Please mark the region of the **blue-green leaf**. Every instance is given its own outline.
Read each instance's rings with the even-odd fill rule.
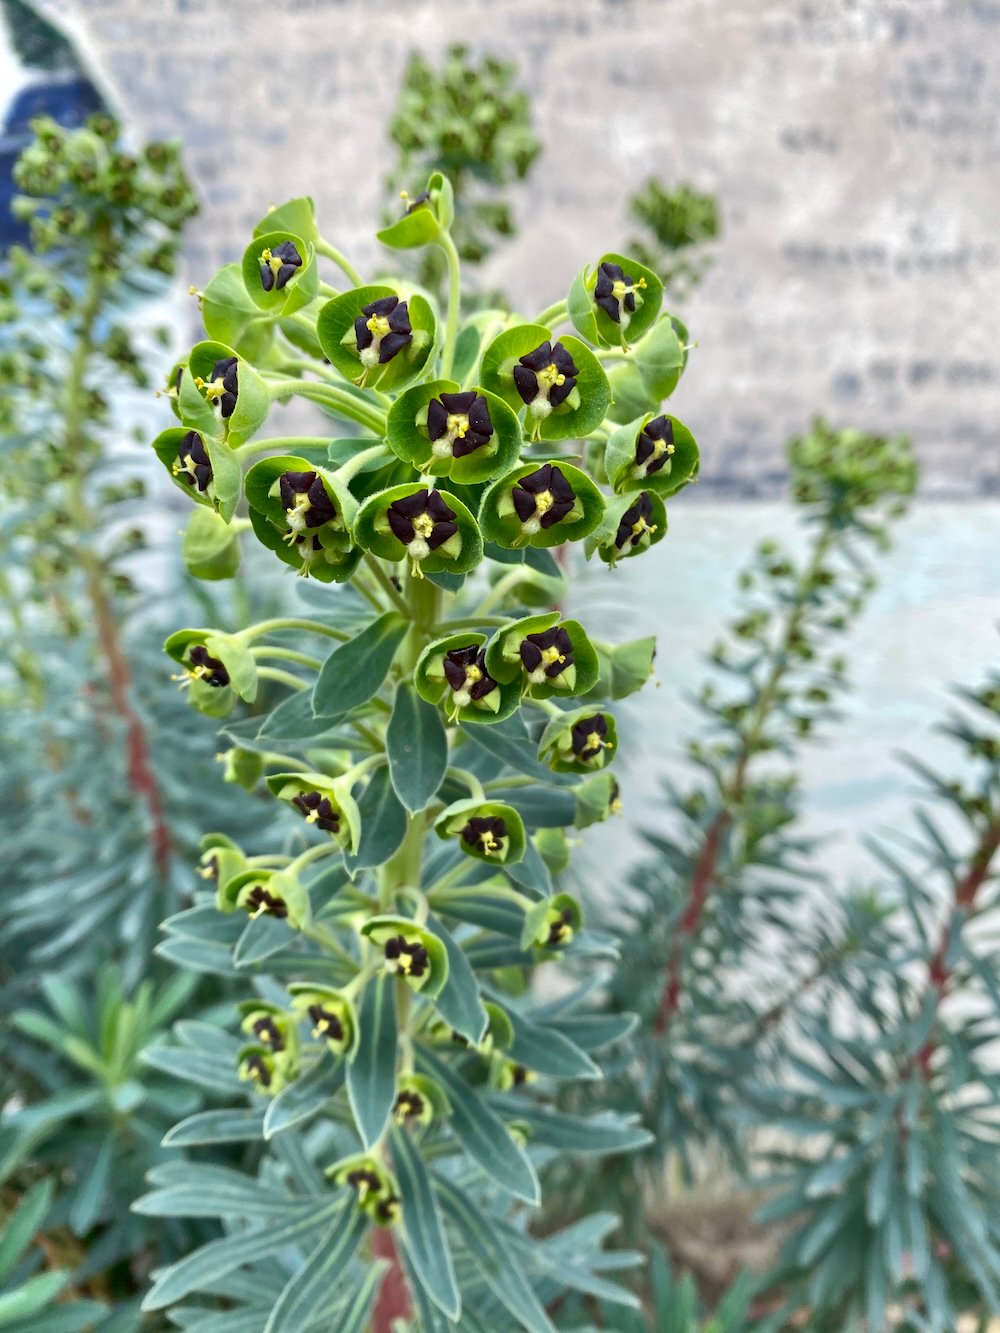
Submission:
[[[298,1333],[309,1324],[309,1317],[338,1281],[344,1268],[354,1254],[367,1227],[365,1215],[351,1200],[342,1210],[330,1231],[324,1236],[305,1264],[289,1280],[272,1310],[264,1333]]]
[[[335,648],[321,668],[312,696],[313,711],[318,716],[338,716],[364,704],[378,692],[385,678],[397,649],[408,629],[408,622],[396,612],[387,612],[375,620],[355,637]]]
[[[394,1132],[392,1139],[394,1168],[402,1202],[404,1247],[417,1278],[435,1304],[450,1318],[457,1320],[462,1309],[449,1247],[433,1192],[430,1177],[415,1143],[406,1129]]]
[[[408,825],[407,814],[394,791],[388,767],[384,766],[374,772],[358,802],[361,830],[357,851],[353,856],[345,856],[345,862],[350,872],[382,865],[392,857],[405,838]]]
[[[422,699],[410,682],[402,682],[397,689],[393,709],[386,735],[386,748],[393,787],[402,804],[412,813],[422,811],[443,782],[448,760],[448,747],[446,731],[439,710]]]
[[[395,1100],[397,1030],[394,987],[396,978],[383,972],[366,986],[358,1003],[358,1041],[347,1071],[347,1088],[355,1123],[366,1148],[370,1148],[380,1138]]]
[[[430,915],[424,925],[441,940],[447,950],[449,969],[445,986],[434,1002],[441,1015],[452,1028],[475,1045],[482,1040],[488,1025],[488,1016],[482,1004],[478,983],[464,952],[445,927]]]
[[[540,1193],[536,1173],[528,1158],[511,1136],[503,1122],[452,1068],[424,1047],[417,1051],[418,1066],[442,1085],[451,1105],[450,1122],[456,1136],[465,1149],[493,1179],[505,1189],[532,1204],[539,1203]]]

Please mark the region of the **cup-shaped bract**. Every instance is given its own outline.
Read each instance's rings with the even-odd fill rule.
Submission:
[[[526,845],[526,834],[522,818],[516,809],[504,803],[470,798],[452,803],[435,820],[435,830],[442,839],[457,839],[464,853],[487,863],[506,865],[518,863],[523,857]]]
[[[408,483],[377,492],[365,501],[358,513],[355,525],[355,538],[358,544],[380,558],[396,562],[409,559],[413,573],[419,577],[423,572],[467,573],[482,560],[482,538],[476,521],[466,505],[449,492],[430,489],[417,483]]]
[[[615,429],[609,437],[605,452],[605,467],[610,485],[619,494],[631,491],[647,490],[664,497],[672,495],[697,477],[699,466],[698,447],[689,429],[674,416],[646,414]]]
[[[511,549],[529,546],[546,548],[585,538],[599,526],[605,512],[605,500],[600,490],[586,474],[572,465],[558,459],[522,464],[492,484],[482,495],[480,521],[484,538]]]
[[[245,911],[253,920],[265,915],[286,921],[290,928],[298,930],[311,922],[311,909],[308,892],[297,876],[282,871],[251,867],[231,877],[218,887],[216,905],[222,913],[232,913],[238,910]]]
[[[396,455],[425,475],[449,477],[457,484],[472,484],[488,481],[503,474],[518,462],[522,441],[520,424],[515,412],[501,399],[481,387],[461,391],[457,381],[438,380],[411,387],[394,402],[387,416],[387,441]]]
[[[240,1030],[257,1043],[279,1058],[281,1064],[287,1069],[294,1069],[298,1063],[299,1046],[297,1017],[279,1005],[259,998],[254,998],[238,1002],[237,1009],[240,1015]]]
[[[310,1025],[310,1034],[314,1040],[325,1042],[328,1049],[338,1058],[350,1054],[357,1048],[358,1026],[356,1010],[352,999],[337,989],[310,983],[291,983],[288,988],[293,1010]]]
[[[196,578],[206,581],[218,581],[232,578],[239,570],[240,556],[238,531],[213,509],[198,507],[191,511],[183,536],[182,555],[186,569]]]
[[[414,680],[417,691],[426,702],[442,707],[450,719],[467,723],[488,723],[502,721],[517,709],[521,694],[519,681],[500,683],[491,676],[486,665],[485,652],[486,635],[464,630],[434,641],[423,650],[416,664]]]
[[[362,935],[371,941],[381,955],[385,970],[400,977],[414,990],[433,998],[440,994],[448,978],[448,956],[445,946],[438,936],[408,918],[389,914],[373,916],[361,928]]]
[[[621,811],[622,805],[617,779],[611,771],[605,770],[595,774],[585,781],[576,785],[574,791],[576,804],[575,827],[582,829],[604,820]]]
[[[227,523],[233,518],[241,493],[242,478],[239,462],[228,446],[209,432],[204,433],[183,427],[168,428],[157,436],[152,447],[176,485],[196,503],[216,510]]]
[[[568,312],[574,325],[584,338],[597,345],[626,347],[647,333],[655,321],[663,300],[663,284],[656,274],[636,260],[614,253],[606,253],[592,266],[588,265],[577,275],[571,286],[567,303]]]
[[[317,319],[317,332],[323,353],[348,381],[360,387],[398,391],[414,381],[423,371],[433,350],[435,338],[435,319],[430,303],[417,292],[405,297],[388,286],[373,285],[350,290],[328,301],[320,310]]]
[[[663,500],[655,492],[645,489],[637,492],[630,492],[611,501],[600,526],[587,540],[586,547],[589,553],[595,550],[602,560],[614,568],[619,560],[640,554],[664,538],[667,530],[667,517]]]
[[[214,833],[205,835],[200,842],[200,853],[198,874],[216,885],[217,889],[233,877],[247,868],[246,856],[240,847],[224,834]]]
[[[301,457],[288,455],[264,458],[249,469],[245,481],[245,491],[255,532],[261,542],[304,576],[312,576],[323,582],[342,582],[350,578],[360,558],[360,552],[352,543],[351,528],[357,509],[357,503],[346,486],[341,484],[333,473]]]
[[[496,632],[486,649],[486,666],[491,675],[500,682],[519,681],[524,693],[531,698],[568,697],[589,692],[598,678],[598,662],[596,653],[582,626],[576,620],[562,620],[559,612],[547,612],[514,621]]]
[[[269,774],[266,782],[273,795],[292,806],[308,824],[313,825],[335,841],[346,851],[351,852],[356,848],[360,837],[360,814],[347,782],[320,773],[304,771]]]
[[[216,437],[231,447],[236,447],[248,441],[262,425],[269,411],[270,397],[266,384],[254,368],[230,347],[220,342],[206,341],[194,345],[189,356],[187,369],[182,375],[178,400],[182,423],[200,433]]]
[[[358,1206],[378,1227],[388,1227],[398,1222],[402,1214],[401,1204],[396,1183],[383,1162],[373,1155],[358,1155],[339,1161],[326,1170],[326,1174],[334,1185],[347,1186],[354,1190]]]
[[[444,232],[448,230],[454,218],[454,198],[451,183],[440,171],[431,174],[424,189],[414,198],[404,193],[404,214],[396,222],[378,232],[376,238],[390,249],[411,249],[441,241]]]
[[[566,712],[560,716],[551,718],[543,732],[539,744],[538,757],[556,772],[589,774],[603,767],[613,759],[617,748],[615,720],[612,714],[599,710],[585,708]]]
[[[582,927],[583,915],[579,902],[570,894],[560,893],[534,905],[526,912],[521,941],[522,948],[532,948],[552,952],[561,952],[569,946]]]
[[[409,1073],[403,1073],[398,1076],[396,1097],[393,1107],[393,1119],[398,1125],[427,1127],[434,1119],[447,1117],[451,1112],[451,1105],[444,1091],[436,1081],[424,1075]]]
[[[538,325],[518,325],[499,334],[484,351],[481,367],[481,381],[484,387],[501,398],[517,412],[525,409],[525,432],[532,439],[556,440],[584,437],[602,422],[611,401],[611,392],[605,372],[592,351],[577,338],[567,335],[554,340],[548,328]]]
[[[256,664],[249,648],[240,635],[230,635],[209,629],[190,628],[175,632],[164,642],[164,650],[183,670],[176,678],[187,688],[190,702],[203,713],[215,717],[224,716],[230,712],[237,698],[253,703],[257,692],[257,675]]]
[[[313,245],[291,231],[273,230],[254,237],[244,254],[241,266],[241,274],[246,292],[257,307],[273,317],[286,317],[311,303],[319,293],[319,274]]]

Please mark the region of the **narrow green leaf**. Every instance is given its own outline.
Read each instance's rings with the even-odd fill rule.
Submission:
[[[302,1243],[325,1227],[343,1206],[343,1198],[332,1201],[317,1201],[305,1217],[301,1214],[281,1224],[265,1227],[251,1232],[243,1231],[205,1245],[159,1273],[142,1304],[143,1311],[162,1309],[193,1291],[209,1289],[214,1284],[241,1266],[251,1266],[270,1258],[283,1247]]]
[[[367,1227],[366,1217],[351,1199],[342,1209],[332,1228],[322,1239],[303,1267],[290,1278],[272,1310],[264,1333],[299,1333],[309,1323],[309,1317],[338,1281],[344,1268],[354,1254]]]
[[[375,620],[354,638],[334,649],[319,672],[312,698],[313,710],[317,716],[336,716],[346,713],[370,700],[381,687],[397,649],[408,629],[408,622],[396,612],[387,612]]]
[[[47,1177],[36,1184],[26,1193],[14,1211],[5,1219],[0,1235],[0,1280],[5,1279],[35,1234],[40,1228],[50,1205],[53,1187],[52,1178]]]
[[[424,925],[442,941],[447,952],[449,969],[446,984],[434,1002],[437,1009],[452,1028],[474,1044],[479,1044],[488,1028],[488,1017],[481,1000],[478,982],[464,952],[445,927],[430,915]]]
[[[404,1245],[414,1272],[433,1302],[451,1319],[458,1320],[461,1310],[461,1303],[449,1247],[432,1187],[431,1179],[415,1143],[408,1130],[394,1131],[392,1138],[393,1163],[402,1201]]]
[[[230,1142],[258,1142],[263,1136],[263,1117],[258,1109],[228,1109],[204,1111],[189,1116],[172,1127],[162,1139],[163,1146],[177,1147]]]
[[[538,1181],[533,1167],[525,1154],[509,1133],[506,1126],[476,1093],[449,1066],[424,1047],[417,1051],[417,1063],[421,1070],[435,1078],[442,1086],[451,1104],[450,1122],[457,1138],[465,1149],[493,1179],[505,1189],[532,1204],[537,1204],[541,1198]]]
[[[357,851],[353,856],[345,856],[345,862],[350,872],[382,865],[398,850],[406,835],[408,824],[407,814],[394,791],[388,767],[383,766],[374,772],[358,802],[361,830]]]
[[[269,1139],[313,1117],[336,1093],[343,1084],[345,1076],[343,1062],[334,1063],[329,1051],[325,1051],[313,1067],[282,1089],[269,1103],[263,1122],[263,1137]]]
[[[69,1275],[58,1271],[38,1274],[11,1291],[0,1294],[0,1328],[18,1320],[25,1319],[36,1314],[52,1301],[66,1283]]]
[[[461,1235],[463,1243],[475,1260],[482,1280],[527,1333],[554,1333],[554,1328],[517,1260],[492,1223],[461,1190],[443,1178],[439,1183],[438,1190],[443,1206]]]
[[[531,1126],[531,1142],[544,1144],[575,1155],[598,1155],[633,1152],[649,1145],[653,1137],[641,1124],[635,1123],[635,1117],[626,1118],[608,1113],[588,1118],[575,1116],[541,1106],[524,1098],[496,1095],[490,1102],[504,1113]]]
[[[395,978],[383,972],[366,986],[358,1003],[358,1041],[347,1071],[347,1088],[355,1123],[366,1148],[371,1148],[380,1137],[388,1119],[395,1098],[397,1029],[394,991]]]
[[[439,710],[422,699],[411,682],[402,682],[397,689],[392,713],[386,735],[386,747],[392,784],[402,804],[412,813],[422,811],[443,782],[448,760],[448,747],[446,731]]]
[[[516,1061],[537,1072],[563,1079],[599,1079],[604,1076],[598,1065],[568,1038],[555,1029],[535,1024],[514,1010],[507,1009],[514,1031],[514,1042],[510,1053]]]

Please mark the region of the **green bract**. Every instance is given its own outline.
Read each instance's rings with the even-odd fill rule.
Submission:
[[[574,937],[582,929],[583,915],[579,903],[569,894],[561,893],[536,904],[526,912],[521,937],[521,947],[560,952],[569,947]]]
[[[522,464],[492,484],[483,494],[480,510],[480,522],[484,538],[511,549],[527,546],[548,548],[584,538],[600,524],[605,508],[605,499],[596,485],[578,468],[557,459]]]
[[[624,348],[640,339],[651,327],[659,311],[663,296],[663,285],[657,275],[634,259],[608,252],[592,267],[588,265],[578,273],[571,286],[567,304],[570,317],[579,333],[591,342],[604,346],[620,345]]]
[[[197,503],[216,509],[227,523],[233,518],[241,493],[242,481],[239,464],[229,447],[210,432],[202,432],[175,427],[164,431],[152,442],[155,452],[168,471],[174,483]]]
[[[478,388],[462,391],[455,380],[439,380],[412,386],[395,401],[387,416],[387,440],[394,453],[424,475],[450,477],[455,483],[470,484],[490,480],[507,472],[518,460],[522,443],[520,424],[515,414],[504,401],[486,390]],[[476,425],[488,423],[490,430],[475,430]]]
[[[301,573],[326,582],[342,582],[350,577],[362,554],[352,545],[351,528],[358,504],[347,488],[341,484],[333,473],[298,456],[271,456],[252,466],[245,477],[245,492],[255,533],[262,542]]]
[[[486,650],[486,665],[491,676],[500,682],[520,681],[523,690],[529,697],[539,699],[588,693],[598,679],[598,656],[581,625],[576,620],[562,620],[558,612],[547,612],[520,619],[497,631]]]
[[[256,236],[245,251],[241,266],[241,274],[245,289],[255,305],[273,317],[291,315],[314,300],[319,290],[319,274],[313,245],[289,231],[274,230]]]
[[[394,249],[410,249],[437,242],[452,224],[454,217],[454,201],[451,183],[439,172],[434,172],[428,180],[425,189],[412,200],[404,191],[403,197],[405,212],[399,220],[377,233],[377,239],[383,244]]]
[[[591,432],[604,418],[611,401],[611,392],[607,377],[595,355],[577,338],[570,336],[553,337],[550,330],[540,325],[518,325],[499,334],[488,346],[482,356],[480,380],[484,387],[503,399],[517,412],[525,409],[525,432],[532,439],[558,440],[583,437]],[[538,361],[534,370],[524,361]],[[569,374],[571,365],[577,373]]]
[[[603,767],[613,759],[617,748],[617,739],[614,717],[609,713],[598,710],[584,708],[566,712],[560,716],[551,718],[542,734],[538,749],[539,759],[547,763],[555,772],[574,773],[590,773]]]
[[[307,890],[296,876],[285,872],[258,868],[248,868],[232,876],[218,886],[217,903],[219,910],[225,913],[243,910],[254,919],[267,916],[286,921],[289,927],[299,930],[311,921],[311,909]]]
[[[457,838],[464,853],[489,863],[500,864],[512,864],[522,860],[525,851],[526,835],[521,815],[511,805],[472,798],[451,803],[435,820],[435,830],[441,838]]]
[[[267,418],[271,398],[264,381],[254,368],[230,347],[218,342],[207,341],[196,344],[192,349],[180,384],[178,407],[182,422],[191,429],[222,440],[231,447],[237,447],[251,438]]]
[[[293,806],[307,823],[314,825],[348,851],[354,850],[361,835],[361,822],[358,807],[351,793],[348,781],[331,778],[323,774],[306,771],[302,772],[269,774],[267,784],[273,795]]]
[[[236,534],[219,513],[201,507],[192,511],[185,530],[182,548],[183,559],[188,570],[194,577],[210,581],[216,581],[232,578],[239,568],[240,554]]]
[[[397,562],[409,559],[414,574],[445,572],[459,574],[472,570],[482,558],[482,539],[475,519],[467,507],[451,493],[411,483],[388,488],[373,495],[362,505],[355,522],[355,538],[358,544],[382,559]]]
[[[605,455],[605,468],[609,482],[617,493],[645,490],[663,496],[672,495],[698,476],[699,452],[691,431],[672,415],[648,413],[615,429],[608,438]]]
[[[208,629],[185,629],[174,633],[164,642],[164,650],[182,666],[184,674],[176,678],[187,688],[192,705],[211,716],[223,716],[231,710],[237,696],[251,703],[257,694],[257,674],[255,661],[249,648],[239,636],[229,635]]]
[[[349,996],[331,987],[306,983],[291,983],[288,988],[293,1010],[309,1023],[313,1040],[324,1041],[333,1054],[338,1057],[353,1053],[356,1049],[358,1037],[358,1022],[354,1002]]]
[[[323,353],[342,375],[353,384],[382,391],[402,389],[421,374],[434,348],[435,318],[429,303],[418,292],[406,297],[391,287],[374,285],[350,290],[327,302],[317,315],[317,334]]]
[[[467,723],[500,722],[517,710],[520,699],[520,685],[516,681],[501,683],[490,677],[483,648],[487,636],[477,632],[465,631],[434,641],[423,650],[414,670],[414,683],[420,696],[428,702],[442,707],[451,720]]]
[[[613,567],[619,560],[640,554],[664,538],[667,530],[667,515],[662,499],[652,491],[644,489],[638,492],[631,492],[610,502],[600,525],[586,542],[588,554],[596,550],[601,559]]]
[[[447,950],[439,937],[408,918],[389,914],[372,916],[362,927],[361,932],[380,952],[383,967],[389,973],[399,977],[414,990],[425,994],[432,999],[440,995],[448,978],[449,967]]]

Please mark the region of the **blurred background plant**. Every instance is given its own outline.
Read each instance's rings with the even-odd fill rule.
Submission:
[[[125,146],[115,121],[100,112],[77,130],[41,118],[16,168],[17,214],[29,229],[29,247],[13,247],[0,282],[0,422],[1,620],[6,651],[0,664],[0,697],[5,719],[0,797],[5,815],[5,889],[16,904],[0,947],[0,983],[5,1015],[0,1172],[8,1207],[42,1175],[58,1184],[45,1209],[45,1255],[74,1271],[71,1290],[106,1302],[129,1301],[153,1257],[188,1247],[192,1231],[133,1217],[129,1210],[148,1168],[164,1155],[158,1141],[192,1096],[142,1065],[142,1052],[193,996],[194,987],[152,956],[159,919],[190,892],[201,821],[209,810],[221,829],[250,833],[255,815],[252,799],[219,782],[214,740],[191,723],[191,712],[171,681],[160,644],[179,607],[232,620],[246,608],[246,588],[221,596],[194,582],[174,553],[177,520],[145,447],[147,403],[169,364],[169,334],[161,326],[185,226],[197,207],[175,144],[152,143],[135,152]],[[46,1328],[63,1328],[63,1306],[37,1316]],[[198,1008],[216,989],[202,984]],[[20,1296],[10,1315],[28,1307]]]
[[[388,135],[398,151],[397,161],[386,183],[387,191],[396,196],[411,189],[415,196],[430,172],[441,171],[451,180],[455,201],[454,242],[465,264],[481,265],[500,241],[516,234],[515,210],[508,196],[509,187],[527,178],[543,147],[534,133],[530,94],[517,86],[517,64],[488,56],[477,62],[464,45],[450,46],[439,69],[434,67],[419,53],[413,52],[407,65],[394,116],[388,126]],[[434,247],[419,258],[419,280],[435,292],[441,286],[446,272],[443,258]],[[398,217],[398,198],[387,213],[387,222]]]
[[[721,232],[721,214],[718,200],[710,193],[698,191],[685,182],[672,187],[651,176],[628,201],[629,216],[640,230],[626,242],[626,251],[659,274],[664,284],[668,298],[678,301],[686,299],[707,274],[713,259],[711,242],[717,241]]]

